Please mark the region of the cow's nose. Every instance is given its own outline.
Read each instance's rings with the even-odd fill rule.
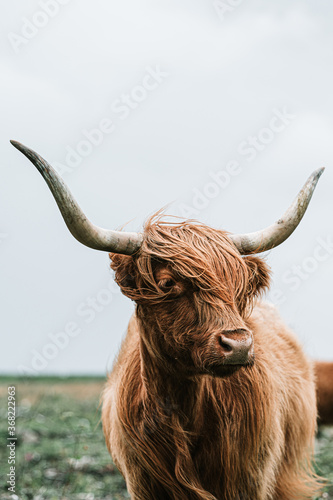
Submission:
[[[251,353],[252,353],[253,341],[252,335],[250,331],[245,329],[239,329],[235,330],[227,330],[220,334],[218,338],[219,344],[223,354],[225,364],[236,365],[240,364],[241,365],[247,364],[249,362]]]

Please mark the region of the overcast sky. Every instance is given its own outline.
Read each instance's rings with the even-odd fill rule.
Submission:
[[[267,2],[258,0],[214,2],[210,0],[129,0],[122,2],[99,0],[53,0],[8,2],[0,20],[2,37],[0,94],[1,104],[0,265],[1,335],[0,368],[3,373],[103,373],[110,368],[134,306],[120,294],[112,280],[107,254],[82,247],[70,234],[45,183],[29,161],[8,143],[13,138],[36,150],[59,170],[88,217],[101,227],[116,228],[128,222],[128,229],[139,231],[146,217],[165,205],[169,214],[196,218],[206,224],[233,232],[254,231],[270,224],[280,217],[314,169],[326,167],[303,222],[288,241],[266,256],[274,273],[271,300],[276,303],[288,324],[295,329],[311,357],[333,360],[332,298],[333,255],[333,169],[332,162],[333,60],[332,4],[320,0]]]

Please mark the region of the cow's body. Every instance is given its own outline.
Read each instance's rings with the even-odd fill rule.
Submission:
[[[260,304],[256,306],[249,320],[256,347],[256,360],[253,367],[242,369],[228,378],[199,377],[179,387],[179,379],[164,380],[164,384],[156,386],[156,380],[143,380],[138,319],[133,316],[119,355],[105,389],[103,409],[103,424],[107,445],[114,460],[124,476],[133,499],[147,500],[182,499],[258,500],[269,499],[280,500],[296,498],[312,498],[305,472],[314,437],[316,418],[315,389],[312,364],[306,357],[293,333],[285,327],[272,306]],[[182,475],[193,482],[187,489],[177,475],[176,464],[183,465]],[[157,402],[158,411],[151,407],[147,416],[144,411],[147,394]],[[185,432],[188,437],[185,443],[177,449],[177,440],[184,440]],[[305,467],[303,476],[301,464]],[[195,489],[202,490],[196,494]]]
[[[333,362],[322,362],[316,361],[315,366],[316,385],[317,393],[318,415],[318,421],[320,425],[333,425]]]

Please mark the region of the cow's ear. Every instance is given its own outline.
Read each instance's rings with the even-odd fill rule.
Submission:
[[[249,275],[248,279],[247,294],[247,298],[251,300],[267,290],[270,286],[271,270],[263,259],[253,256],[248,256],[244,258],[247,266]]]
[[[111,269],[115,271],[115,280],[121,289],[122,293],[131,299],[135,300],[137,293],[137,276],[136,267],[134,262],[133,257],[119,254],[110,253],[109,256],[111,260]]]

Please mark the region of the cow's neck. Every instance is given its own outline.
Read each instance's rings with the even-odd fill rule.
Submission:
[[[190,416],[198,399],[200,396],[202,383],[200,377],[196,378],[189,378],[182,375],[180,371],[170,369],[165,364],[165,360],[160,360],[152,354],[141,339],[140,346],[141,368],[141,373],[144,386],[144,392],[146,401],[157,403],[162,411],[170,415],[175,412],[184,414]]]

